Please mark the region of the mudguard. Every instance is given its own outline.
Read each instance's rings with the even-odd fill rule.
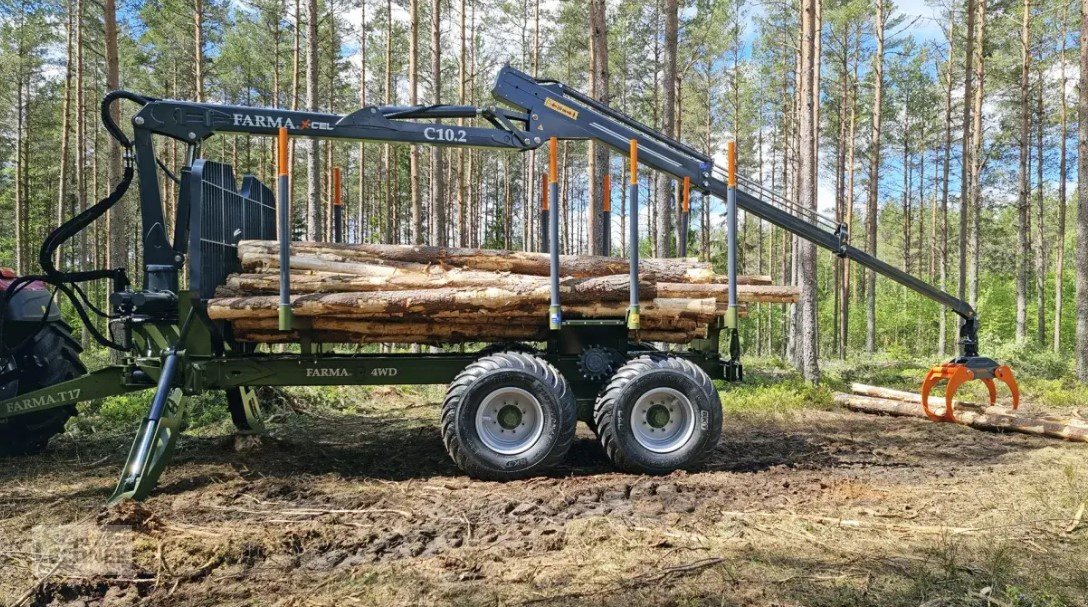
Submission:
[[[61,319],[59,310],[56,305],[52,303],[52,296],[43,283],[39,282],[33,282],[22,288],[8,301],[7,305],[0,313],[4,314],[5,322],[37,322],[42,320],[44,314],[47,321],[56,321]],[[0,273],[0,291],[6,291],[15,279],[15,274],[9,268],[1,268]]]

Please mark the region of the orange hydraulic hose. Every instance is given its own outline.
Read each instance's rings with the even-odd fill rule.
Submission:
[[[637,152],[638,144],[636,139],[630,139],[630,150],[629,154],[630,160],[630,183],[633,185],[637,185],[638,150]]]

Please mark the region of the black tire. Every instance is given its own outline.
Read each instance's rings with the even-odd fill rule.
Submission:
[[[530,477],[558,464],[566,455],[574,438],[576,427],[576,404],[574,396],[565,378],[551,365],[538,357],[518,352],[503,352],[481,358],[467,366],[448,388],[442,411],[442,439],[450,456],[459,467],[470,476],[478,479],[502,481]],[[501,390],[516,390],[528,394],[539,403],[539,433],[524,449],[514,453],[503,453],[488,445],[477,429],[477,420],[480,407],[488,403]]]
[[[717,445],[721,435],[722,409],[720,398],[709,376],[700,368],[688,360],[676,357],[643,356],[629,362],[615,374],[595,405],[594,416],[598,439],[606,454],[618,469],[632,473],[662,474],[698,466]],[[672,417],[667,413],[665,424],[675,423],[675,447],[671,447],[665,442],[652,449],[636,438],[633,414],[641,398],[652,392],[649,408],[660,406],[653,404],[652,393],[680,400],[672,401],[690,414],[690,427],[686,422],[686,413]],[[653,430],[647,415],[640,423],[647,428],[638,430],[640,437]],[[667,424],[659,429],[663,432],[673,432]]]
[[[637,342],[633,341],[628,343],[628,352],[644,352],[640,356],[661,357],[666,357],[667,353],[661,352],[652,344],[648,342]],[[600,437],[596,421],[595,414],[592,412],[588,419],[584,420],[587,426],[596,437]],[[602,396],[608,385],[607,383],[601,393]],[[653,351],[647,355],[646,351]]]
[[[14,357],[18,375],[17,395],[53,385],[84,375],[87,370],[78,357],[83,348],[72,336],[70,327],[62,322],[52,322],[45,325]],[[72,405],[12,417],[0,423],[0,456],[36,454],[43,451],[52,437],[62,432],[68,419],[77,413],[76,407]]]

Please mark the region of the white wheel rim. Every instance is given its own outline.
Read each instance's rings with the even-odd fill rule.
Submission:
[[[672,388],[660,387],[649,390],[638,399],[632,409],[630,422],[634,438],[643,448],[656,453],[669,453],[682,448],[691,438],[694,432],[696,415],[694,406],[684,394]]]
[[[497,453],[504,455],[514,455],[526,451],[536,443],[543,432],[544,420],[543,408],[538,399],[526,390],[515,387],[504,387],[493,391],[484,398],[477,410],[475,424],[477,434],[486,447]]]

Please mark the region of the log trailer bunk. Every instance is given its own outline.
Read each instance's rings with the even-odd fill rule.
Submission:
[[[508,66],[500,70],[492,93],[506,108],[447,105],[367,107],[342,115],[153,99],[122,91],[107,94],[101,105],[103,124],[125,150],[123,178],[109,196],[59,227],[45,239],[39,257],[42,275],[18,277],[5,274],[0,289],[0,452],[25,453],[40,451],[83,401],[153,388],[154,395],[111,500],[146,498],[168,462],[186,416],[185,396],[208,390],[225,390],[233,422],[243,432],[264,432],[254,387],[291,385],[450,384],[442,414],[442,437],[452,458],[471,476],[500,480],[535,474],[561,460],[574,437],[577,418],[589,423],[617,468],[657,474],[693,465],[714,448],[720,435],[723,411],[711,379],[742,380],[735,294],[737,208],[864,266],[954,310],[961,318],[960,356],[931,370],[923,383],[923,404],[933,420],[952,418],[951,400],[959,384],[969,379],[984,380],[994,401],[994,378],[1006,382],[1017,405],[1017,386],[1009,369],[977,354],[977,315],[970,305],[848,244],[848,229],[765,189],[735,172],[735,145],[729,145],[728,167],[715,167],[712,158],[558,82],[537,79]],[[201,158],[202,143],[216,132],[279,137],[280,158],[285,156],[287,136],[526,150],[550,146],[549,199],[557,200],[555,148],[558,140],[596,140],[630,157],[630,308],[626,317],[606,321],[564,320],[559,290],[558,212],[547,217],[552,291],[546,350],[496,343],[477,353],[386,354],[336,353],[306,338],[305,322],[292,320],[288,295],[289,188],[282,161],[276,195],[250,175],[238,190],[230,166]],[[727,210],[729,307],[723,318],[684,352],[663,353],[638,342],[638,196],[636,170],[639,162],[683,182],[685,212],[689,189],[725,201]],[[300,332],[300,353],[257,353],[252,345],[233,340],[229,323],[210,321],[204,306],[229,273],[239,270],[235,247],[241,239],[275,239],[278,210],[282,271],[280,329]],[[133,289],[125,268],[76,272],[59,271],[53,263],[57,250],[120,200],[136,174],[138,178],[143,240],[143,289]],[[51,299],[64,293],[96,342],[122,352],[121,362],[87,374],[78,357],[79,349]],[[187,164],[177,177],[156,158],[152,141],[157,134],[188,144]],[[172,237],[166,233],[159,171],[181,188]],[[80,284],[103,279],[112,281],[109,312],[94,308]],[[123,99],[138,104],[131,141],[111,116],[112,105]],[[938,416],[925,400],[935,382],[948,379],[946,410]],[[482,119],[488,126],[455,126],[434,121],[445,119]],[[108,316],[108,336],[97,331],[89,314]],[[727,358],[718,353],[723,329],[729,341]],[[188,288],[179,288],[179,274],[187,264]]]

